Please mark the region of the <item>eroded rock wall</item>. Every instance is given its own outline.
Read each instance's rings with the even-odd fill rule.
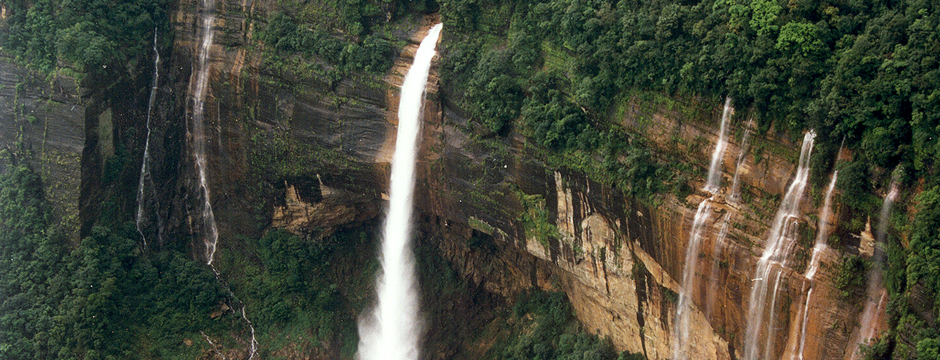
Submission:
[[[13,59],[0,52],[0,148],[20,154],[27,154],[25,159],[41,174],[45,194],[52,204],[57,217],[63,220],[66,229],[74,240],[78,240],[79,220],[78,215],[79,193],[81,181],[81,157],[85,142],[85,107],[81,98],[81,90],[74,79],[66,76],[38,74],[14,63]]]
[[[587,175],[545,165],[529,140],[515,133],[506,138],[479,138],[464,131],[472,126],[464,112],[444,98],[438,100],[441,116],[426,121],[419,204],[446,257],[470,280],[509,299],[530,286],[565,291],[588,330],[610,338],[618,349],[645,354],[650,359],[671,359],[678,288],[696,205],[709,195],[699,191],[682,200],[666,194],[653,207],[625,196],[621,191],[590,180]],[[689,352],[699,358],[724,359],[739,358],[745,336],[750,288],[754,270],[779,201],[795,169],[794,158],[798,151],[785,137],[756,136],[761,153],[747,152],[740,167],[743,200],[728,200],[746,123],[739,120],[732,133],[737,133],[724,153],[722,191],[715,197],[699,252],[695,286],[688,290],[693,302],[690,338],[694,340]],[[658,157],[679,156],[701,169],[703,179],[717,134],[720,107],[710,112],[687,115],[638,102],[620,121],[629,131],[646,134]],[[803,214],[794,222],[801,239],[792,254],[775,303],[776,313],[771,353],[786,358],[799,352],[805,296],[810,284],[803,276],[811,251],[817,210],[810,195],[801,204]],[[804,358],[842,358],[854,324],[849,322],[857,315],[856,305],[837,300],[832,282],[843,254],[834,250],[824,254],[810,309]]]
[[[586,329],[611,338],[618,349],[645,354],[650,359],[671,359],[677,296],[695,206],[707,195],[698,191],[685,199],[664,195],[652,206],[624,196],[620,190],[592,181],[586,175],[545,165],[531,141],[515,132],[504,138],[479,138],[468,131],[473,125],[465,112],[431,81],[426,111],[418,192],[422,231],[462,275],[485,290],[509,299],[530,287],[566,291]],[[258,30],[249,18],[261,18],[276,10],[272,2],[219,1],[216,24],[217,40],[211,47],[210,86],[207,104],[210,185],[224,248],[226,236],[255,234],[272,225],[300,234],[368,221],[380,215],[393,140],[398,83],[408,63],[411,45],[406,46],[391,73],[383,79],[347,78],[334,83],[299,71],[268,66],[259,43],[251,41]],[[705,358],[729,359],[742,349],[752,273],[768,232],[768,225],[792,175],[798,150],[786,137],[772,132],[753,138],[739,175],[745,195],[741,202],[726,200],[741,149],[746,117],[738,117],[732,127],[733,140],[724,153],[722,191],[715,203],[700,250],[696,287],[689,290],[693,301],[691,337],[696,340],[691,351]],[[658,158],[677,157],[701,170],[693,179],[702,179],[718,132],[719,102],[709,107],[704,99],[688,99],[690,108],[705,109],[691,115],[632,98],[627,109],[610,119],[632,132],[644,134]],[[806,342],[806,358],[840,357],[846,348],[855,308],[833,298],[831,284],[841,253],[833,252],[822,262],[807,332],[816,334]],[[774,336],[775,354],[793,354],[797,345],[803,300],[808,284],[802,276],[811,242],[798,244],[792,271],[786,271],[777,311],[781,316]],[[198,1],[182,1],[174,17],[177,79],[190,79],[196,45]],[[257,154],[272,151],[292,165],[258,178],[253,171]],[[799,226],[813,239],[815,204],[809,198],[803,202]],[[416,23],[399,36],[410,43],[421,37]],[[195,190],[192,173],[181,180],[178,188]],[[186,94],[188,81],[178,80],[173,91]],[[316,158],[297,153],[298,149],[316,149]],[[192,159],[182,158],[182,173],[192,168]],[[187,199],[179,207],[191,210],[194,199]]]

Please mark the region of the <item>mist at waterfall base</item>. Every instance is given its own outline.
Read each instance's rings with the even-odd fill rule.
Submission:
[[[384,227],[380,257],[381,271],[376,280],[378,303],[372,312],[361,317],[359,326],[360,340],[357,358],[364,360],[394,360],[417,359],[419,354],[418,341],[421,332],[418,315],[417,283],[411,246],[411,225],[417,144],[421,126],[420,122],[426,84],[437,41],[443,24],[437,24],[429,30],[428,34],[421,43],[402,85],[398,116],[399,120],[396,147],[392,160],[388,211]]]

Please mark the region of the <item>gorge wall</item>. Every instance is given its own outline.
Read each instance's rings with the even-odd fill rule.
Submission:
[[[616,187],[547,160],[546,150],[514,130],[505,136],[481,136],[452,89],[441,88],[433,75],[426,104],[416,200],[422,244],[432,245],[463,279],[507,303],[531,287],[565,292],[586,330],[610,338],[616,348],[654,359],[671,359],[677,296],[696,205],[707,195],[699,190],[683,197],[665,193],[652,199],[634,199]],[[274,58],[256,38],[264,20],[282,10],[275,1],[217,0],[216,39],[210,50],[210,78],[206,109],[210,187],[220,232],[221,257],[244,256],[245,238],[279,227],[314,242],[341,230],[372,223],[382,215],[396,120],[397,89],[418,41],[436,16],[408,15],[385,28],[385,36],[403,46],[390,73],[382,78],[360,75],[333,78],[320,71],[331,67],[307,68],[300,57]],[[56,76],[40,79],[0,56],[0,143],[30,149],[31,162],[43,176],[46,193],[77,239],[90,225],[81,220],[106,209],[96,201],[115,188],[102,188],[109,160],[124,150],[139,166],[144,118],[145,90],[119,95],[126,88],[147,89],[145,76],[86,94],[70,77]],[[709,217],[698,260],[691,324],[692,352],[701,358],[732,359],[741,357],[752,276],[776,208],[796,168],[799,145],[775,131],[752,135],[749,146],[742,142],[749,123],[746,114],[733,119],[730,144],[724,152],[722,189]],[[198,206],[196,176],[188,146],[189,88],[198,40],[199,0],[181,0],[173,10],[174,38],[164,68],[168,82],[161,84],[153,147],[158,202],[148,212],[147,233],[167,232],[169,242],[187,240],[193,256],[199,258],[203,230],[193,225]],[[717,140],[721,100],[705,98],[652,99],[640,93],[626,100],[624,110],[605,119],[647,139],[655,159],[673,158],[692,165],[691,188],[702,188],[710,151]],[[845,245],[825,253],[817,275],[804,355],[808,359],[850,358],[849,347],[857,328],[858,304],[836,296],[835,278],[844,255],[857,253],[870,234],[837,229]],[[802,200],[796,228],[803,233],[793,252],[799,265],[785,272],[779,297],[773,354],[784,359],[798,352],[803,301],[809,284],[802,275],[812,249],[821,195],[815,192]],[[736,172],[742,185],[742,202],[728,199]],[[238,275],[237,262],[220,261],[222,277]],[[340,358],[337,348],[318,353],[323,358]],[[165,220],[167,229],[156,229],[155,216]],[[283,357],[304,358],[300,352],[284,352]]]
[[[587,175],[546,165],[526,139],[515,133],[505,140],[481,139],[463,131],[469,121],[444,100],[440,117],[429,118],[425,132],[425,174],[421,184],[425,222],[445,255],[467,278],[509,298],[532,286],[566,292],[585,328],[610,338],[619,349],[642,353],[650,359],[670,359],[678,286],[696,205],[705,195],[697,192],[682,200],[669,195],[653,206],[639,202],[608,186],[591,180]],[[689,290],[695,303],[692,321],[693,355],[718,359],[740,358],[747,311],[746,303],[754,268],[779,199],[795,169],[793,143],[765,136],[750,140],[773,150],[759,161],[749,152],[739,174],[748,201],[739,204],[720,198],[708,221],[698,260],[697,287]],[[709,107],[691,99],[685,108],[700,109],[691,117],[634,98],[634,110],[619,120],[627,127],[645,132],[661,156],[683,156],[683,161],[699,165],[696,183],[703,182],[711,145],[693,152],[690,145],[697,141],[712,144],[717,140],[718,102]],[[832,278],[841,256],[835,252],[827,254],[819,279],[825,299],[812,304],[815,315],[804,352],[806,358],[842,358],[852,329],[847,323],[859,310],[832,297]],[[780,295],[777,326],[783,329],[799,328],[798,316],[807,284],[800,271],[790,271]],[[745,123],[738,120],[732,132],[739,134],[724,153],[722,195],[729,195]],[[800,224],[806,238],[796,251],[804,255],[799,262],[808,263],[816,208],[810,199],[804,199]],[[799,334],[778,330],[775,353],[788,357],[795,352]],[[557,228],[557,236],[543,237],[528,220]],[[641,124],[643,116],[653,119]],[[720,234],[723,225],[730,231]]]

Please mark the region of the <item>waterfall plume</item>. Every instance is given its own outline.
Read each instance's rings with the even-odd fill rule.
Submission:
[[[396,360],[417,359],[419,355],[418,340],[421,331],[418,319],[418,289],[411,246],[411,223],[417,147],[421,125],[421,115],[427,80],[437,41],[443,25],[438,24],[431,28],[417,50],[414,61],[405,78],[401,88],[401,98],[398,113],[399,120],[396,147],[392,160],[388,207],[383,233],[380,259],[381,271],[376,280],[378,303],[371,313],[362,317],[359,326],[360,340],[357,358],[365,360]]]

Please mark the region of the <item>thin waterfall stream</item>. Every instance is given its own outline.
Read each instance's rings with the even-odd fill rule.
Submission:
[[[144,196],[145,180],[149,178],[150,174],[150,153],[151,123],[154,105],[156,98],[159,85],[159,72],[160,54],[158,48],[158,34],[155,28],[154,34],[153,49],[155,57],[153,79],[148,103],[146,124],[147,132],[138,185],[137,200],[138,207],[136,214],[136,228],[142,239],[144,248],[147,248],[147,239],[143,232],[144,205],[145,201]],[[162,226],[162,221],[157,214],[158,223],[157,232],[159,238],[161,236]],[[153,191],[153,184],[151,178],[151,188]],[[154,194],[154,200],[156,200],[156,194]]]
[[[802,360],[804,356],[806,333],[807,324],[809,317],[809,307],[811,302],[814,289],[814,279],[820,263],[820,257],[824,251],[828,248],[827,241],[829,221],[832,215],[831,204],[831,198],[834,191],[838,176],[838,171],[834,171],[830,182],[828,186],[818,224],[816,240],[814,245],[810,264],[804,276],[810,283],[807,293],[803,310],[800,332],[801,332],[799,344],[798,359]]]
[[[731,220],[732,212],[727,212],[721,219],[721,226],[717,237],[714,243],[712,252],[713,256],[707,294],[706,295],[706,317],[709,318],[714,314],[715,306],[715,296],[718,290],[719,276],[719,269],[721,266],[721,255],[724,250]]]
[[[791,251],[795,244],[798,235],[795,228],[800,217],[799,206],[809,179],[811,154],[816,134],[812,130],[804,135],[798,166],[792,182],[788,188],[775,216],[768,239],[751,280],[752,284],[748,302],[747,323],[744,346],[744,360],[770,359],[774,350],[775,316],[777,295],[784,270]]]
[[[391,166],[391,175],[389,189],[389,202],[383,234],[380,258],[381,271],[376,280],[378,303],[374,310],[361,318],[359,326],[360,340],[358,351],[358,359],[385,360],[417,359],[419,355],[418,340],[421,331],[418,319],[418,288],[411,245],[411,229],[416,159],[425,91],[432,60],[436,53],[435,49],[443,24],[437,24],[431,28],[416,52],[413,63],[406,76],[401,88],[401,97],[398,113],[398,130],[396,144]]]
[[[721,167],[726,141],[727,124],[733,113],[730,98],[726,98],[721,119],[719,137],[711,158],[707,180],[704,190],[712,194],[709,198],[703,200],[699,205],[694,217],[686,253],[677,306],[675,332],[672,347],[673,359],[685,359],[689,354],[689,345],[690,313],[692,309],[690,299],[694,294],[699,248],[711,209],[711,203],[720,189]]]
[[[209,61],[210,49],[213,43],[215,15],[215,0],[202,0],[202,26],[199,34],[200,38],[196,68],[194,72],[193,90],[192,129],[190,138],[198,176],[198,182],[203,197],[201,215],[203,223],[202,231],[207,232],[204,239],[206,262],[216,277],[232,298],[240,307],[240,315],[249,328],[251,337],[249,344],[249,360],[256,358],[258,345],[253,325],[246,315],[246,306],[236,297],[213,264],[218,238],[218,230],[211,203],[211,197],[207,172],[207,152],[206,145],[208,138],[205,134],[205,101],[211,67]]]
[[[889,192],[884,199],[877,228],[872,257],[872,266],[867,275],[868,279],[865,306],[860,316],[858,334],[850,344],[853,360],[860,357],[857,345],[876,338],[878,318],[884,313],[887,300],[887,294],[884,283],[885,240],[889,224],[889,218],[892,206],[899,193],[897,182],[897,178],[893,178],[890,185]]]
[[[205,119],[204,112],[206,92],[208,84],[210,70],[209,57],[210,49],[213,42],[214,32],[213,26],[215,19],[214,0],[203,0],[203,23],[200,32],[201,40],[198,52],[193,93],[193,116],[191,137],[198,177],[198,181],[203,198],[201,216],[206,234],[204,239],[206,260],[209,265],[213,263],[218,237],[218,231],[211,203],[211,196],[208,183],[207,166],[207,156],[206,143],[208,139],[205,134]]]

